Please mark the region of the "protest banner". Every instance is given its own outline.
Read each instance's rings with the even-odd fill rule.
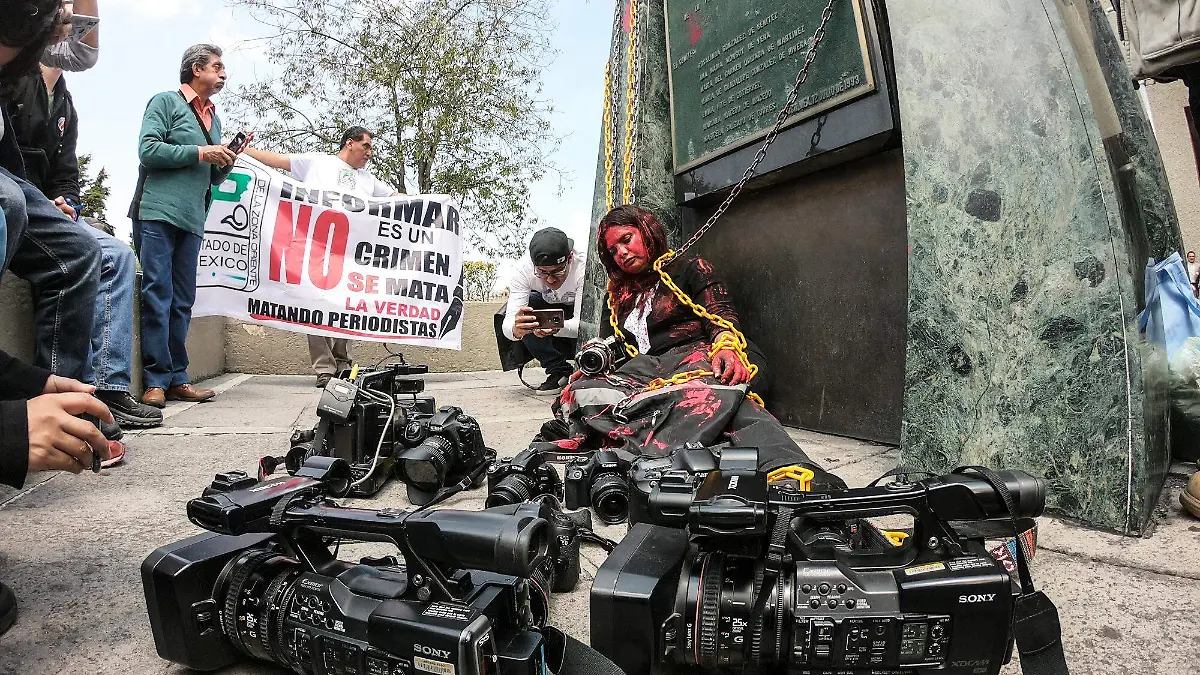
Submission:
[[[240,156],[228,179],[214,189],[199,260],[194,316],[224,316],[266,326],[315,335],[455,349],[461,349],[463,306],[463,241],[458,203],[446,194],[372,198],[301,183],[246,156]]]

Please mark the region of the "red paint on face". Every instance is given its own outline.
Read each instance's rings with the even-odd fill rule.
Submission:
[[[621,270],[627,274],[635,275],[646,271],[651,263],[648,249],[640,231],[636,227],[620,225],[609,227],[605,233],[605,245]]]

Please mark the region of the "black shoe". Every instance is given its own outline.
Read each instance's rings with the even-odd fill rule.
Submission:
[[[141,428],[159,427],[163,421],[162,411],[157,408],[141,403],[125,391],[102,390],[96,392],[96,396],[109,407],[117,423],[124,427]],[[109,440],[118,440],[110,437]]]
[[[111,423],[112,424],[100,420],[100,429],[106,440],[111,441],[117,441],[123,438],[124,432],[117,422]]]
[[[17,606],[15,597],[11,590],[1,582],[0,585],[0,635],[3,635],[15,622],[17,618]]]
[[[325,373],[316,375],[316,388],[325,388],[333,377],[331,374],[323,374]]]
[[[539,396],[555,396],[560,393],[569,381],[569,377],[565,375],[549,374],[546,380],[540,386],[535,389],[535,394]]]

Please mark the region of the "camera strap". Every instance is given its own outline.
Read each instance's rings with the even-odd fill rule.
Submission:
[[[968,466],[955,469],[955,473],[974,473],[991,485],[1002,500],[1009,514],[1014,535],[1018,540],[1015,550],[1015,557],[1021,593],[1014,603],[1013,629],[1023,673],[1027,675],[1069,675],[1061,640],[1061,625],[1056,607],[1043,592],[1035,590],[1024,549],[1019,540],[1020,531],[1015,514],[1014,501],[1004,481],[993,470],[980,466]]]
[[[546,652],[545,656],[547,664],[552,672],[558,675],[626,675],[623,671],[613,662],[595,649],[553,627],[546,627],[543,632]]]
[[[763,622],[767,601],[774,594],[785,561],[787,536],[790,529],[794,509],[781,504],[776,514],[764,562],[762,581],[758,588],[754,589],[756,593],[751,613],[752,621]],[[757,670],[760,655],[762,651],[759,640],[746,640],[744,649],[743,672],[749,675]],[[782,632],[779,624],[781,605],[776,607],[776,613],[772,633],[773,637],[772,654],[780,654]],[[758,633],[762,635],[762,624],[757,625]]]

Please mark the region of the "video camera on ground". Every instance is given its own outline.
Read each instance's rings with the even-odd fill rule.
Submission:
[[[188,502],[188,518],[209,532],[157,549],[141,564],[143,587],[157,650],[161,657],[196,670],[216,670],[248,657],[271,662],[300,673],[361,674],[427,673],[541,675],[545,672],[545,630],[549,589],[570,590],[578,580],[579,548],[570,526],[548,501],[475,512],[342,509],[327,498],[347,495],[354,475],[344,459],[313,456],[294,475],[262,483],[238,471],[219,475],[203,497]],[[329,547],[334,540],[386,542],[397,547],[401,557],[365,558],[357,564],[339,560]]]
[[[406,483],[410,502],[420,505],[427,503],[447,484],[462,482],[464,487],[480,485],[491,455],[485,445],[477,422],[457,407],[437,408],[434,396],[423,395],[424,381],[413,376],[428,374],[428,366],[399,363],[381,370],[362,373],[352,380],[331,379],[323,391],[317,410],[319,422],[313,429],[294,432],[286,458],[263,458],[260,463],[260,478],[268,475],[282,462],[293,476],[308,458],[316,456],[334,457],[347,460],[352,472],[351,496],[366,497],[376,494],[393,474]]]
[[[653,488],[648,505],[652,522],[637,523],[597,572],[591,594],[591,644],[629,673],[667,674],[701,669],[734,672],[809,674],[842,673],[927,673],[995,675],[1012,656],[1015,589],[1008,571],[983,547],[983,538],[960,534],[965,522],[1037,517],[1045,505],[1045,482],[1018,471],[957,473],[925,480],[827,493],[805,493],[788,483],[769,483],[767,474],[757,470],[756,450],[724,449],[717,470],[707,474],[698,485]],[[911,523],[911,532],[888,532],[878,524],[897,518]]]

